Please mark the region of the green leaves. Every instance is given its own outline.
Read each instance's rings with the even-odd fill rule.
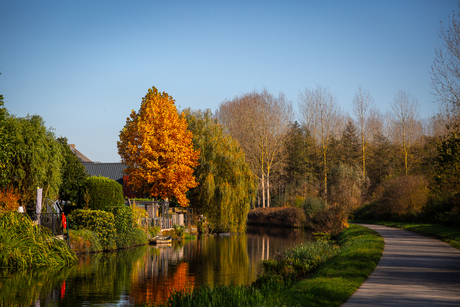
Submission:
[[[124,206],[124,200],[122,187],[119,183],[114,180],[101,176],[91,176],[86,179],[85,184],[85,188],[87,192],[88,200],[88,204],[89,208],[96,210],[102,210],[107,211],[114,207]]]
[[[101,245],[104,250],[113,250],[117,248],[116,241],[116,228],[114,216],[113,214],[108,212],[97,210],[85,210],[80,209],[74,210],[71,214],[71,219],[75,224],[79,228],[85,228],[95,232],[98,234]]]
[[[201,153],[198,161],[200,165],[195,168],[194,174],[200,185],[190,191],[191,205],[207,217],[212,231],[237,232],[244,231],[251,200],[255,192],[255,181],[251,171],[245,160],[245,156],[237,142],[228,135],[224,133],[222,128],[213,117],[210,110],[202,111],[193,111],[189,109],[183,111],[193,135],[193,142],[195,149],[199,149]]]
[[[460,129],[458,125],[456,125],[443,141],[438,145],[438,155],[436,161],[435,176],[434,174],[435,182],[433,189],[438,193],[457,191],[460,191],[460,180],[459,182],[460,174]]]
[[[61,200],[70,201],[73,203],[76,203],[83,198],[85,180],[87,176],[84,166],[80,162],[78,158],[72,151],[67,143],[67,138],[63,137],[56,139],[61,146],[61,150],[63,157],[63,161],[61,169],[61,175],[62,181],[59,192],[59,197]]]
[[[21,203],[26,204],[32,202],[35,196],[37,187],[43,187],[43,199],[57,197],[60,184],[62,180],[60,170],[63,159],[60,146],[56,141],[54,134],[51,130],[46,128],[44,120],[39,115],[35,115],[22,118],[17,118],[13,116],[7,116],[2,123],[2,131],[3,138],[7,138],[7,146],[3,146],[0,161],[2,169],[0,183],[3,187],[9,185],[17,189],[22,196]]]

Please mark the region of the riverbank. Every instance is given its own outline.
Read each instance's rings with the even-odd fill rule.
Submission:
[[[336,243],[340,251],[335,256],[314,269],[304,278],[299,279],[294,275],[287,279],[272,275],[267,278],[262,276],[250,286],[226,286],[213,288],[203,287],[190,293],[182,292],[175,292],[163,306],[201,306],[205,305],[222,306],[276,306],[283,305],[287,306],[298,305],[339,306],[348,299],[372,272],[377,265],[382,254],[384,246],[383,238],[375,232],[364,227],[356,225],[352,225],[336,237]],[[157,306],[153,303],[142,306]]]
[[[369,220],[354,220],[350,222],[356,223],[367,224],[373,224],[380,225],[402,229],[414,232],[433,238],[437,239],[446,243],[455,248],[460,250],[460,228],[455,228],[447,227],[437,224],[408,223],[398,222],[379,221]]]
[[[276,207],[272,208],[256,208],[249,211],[247,217],[247,224],[250,225],[270,226],[275,227],[303,227],[305,224],[306,218],[303,210],[299,208],[293,207]]]

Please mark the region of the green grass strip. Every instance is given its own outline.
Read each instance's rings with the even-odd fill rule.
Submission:
[[[447,227],[437,224],[408,223],[398,222],[377,221],[361,220],[354,220],[353,223],[361,223],[374,224],[397,228],[407,230],[440,240],[450,245],[455,248],[460,250],[460,228],[455,228]]]

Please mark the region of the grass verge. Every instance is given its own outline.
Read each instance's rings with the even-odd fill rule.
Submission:
[[[373,220],[354,220],[350,222],[356,223],[360,223],[375,224],[407,230],[440,240],[450,245],[455,248],[460,250],[460,228],[455,228],[447,227],[437,224],[408,223],[400,222],[375,221]]]
[[[380,260],[384,246],[383,238],[376,232],[358,225],[352,225],[336,237],[337,243],[340,247],[340,251],[332,258],[323,263],[311,272],[307,277],[299,280],[293,273],[289,278],[274,275],[262,276],[252,286],[210,287],[202,287],[189,293],[181,292],[175,292],[163,306],[289,306],[339,306],[348,299],[374,270]],[[147,305],[146,306],[156,306],[153,304]]]

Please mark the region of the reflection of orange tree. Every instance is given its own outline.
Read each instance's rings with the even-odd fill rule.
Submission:
[[[187,292],[193,290],[195,283],[195,277],[189,275],[189,265],[187,262],[183,262],[178,264],[174,273],[150,278],[141,286],[145,287],[144,291],[131,291],[132,295],[134,298],[135,304],[140,304],[154,302],[157,304],[165,302],[171,295],[173,291],[185,291]]]

